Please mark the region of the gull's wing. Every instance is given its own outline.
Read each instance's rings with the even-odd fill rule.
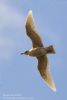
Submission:
[[[26,19],[26,32],[28,36],[29,36],[32,41],[33,47],[43,47],[43,44],[39,35],[35,28],[34,19],[33,18],[32,11],[29,11],[28,15]]]
[[[42,77],[45,81],[46,84],[54,91],[56,91],[56,88],[50,73],[50,70],[49,69],[47,56],[42,56],[38,58],[38,69]]]

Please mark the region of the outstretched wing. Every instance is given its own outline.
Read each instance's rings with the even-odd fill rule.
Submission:
[[[26,19],[26,32],[28,36],[29,36],[32,41],[33,47],[43,47],[43,44],[40,37],[35,28],[34,19],[33,18],[32,11],[29,11],[28,15]]]
[[[56,88],[52,78],[50,72],[48,65],[48,61],[47,56],[42,56],[38,58],[38,69],[42,77],[45,81],[48,86],[54,91],[56,91]]]

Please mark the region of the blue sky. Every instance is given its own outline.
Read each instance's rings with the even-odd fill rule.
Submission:
[[[0,100],[1,100],[5,99],[2,97],[5,95],[21,95],[22,97],[31,98],[32,96],[33,100],[44,100],[46,97],[46,100],[67,100],[67,81],[66,77],[67,73],[67,46],[66,48],[67,40],[67,1],[65,0],[0,0]],[[52,73],[54,81],[55,81],[57,89],[57,92],[55,93],[49,89],[40,76],[40,75],[37,69],[37,60],[34,58],[29,57],[25,56],[21,56],[20,53],[31,48],[32,44],[30,40],[26,35],[25,24],[25,20],[29,10],[31,9],[32,10],[34,18],[35,18],[37,30],[40,34],[40,36],[41,36],[45,46],[47,46],[53,44],[53,45],[56,50],[56,54],[54,55],[48,55],[49,60],[50,64],[51,73]]]

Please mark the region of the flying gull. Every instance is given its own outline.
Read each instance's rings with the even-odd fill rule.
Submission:
[[[49,66],[47,55],[48,54],[55,54],[55,49],[54,51],[53,45],[47,46],[49,47],[44,47],[43,43],[40,36],[39,35],[39,34],[36,30],[35,24],[33,16],[32,11],[30,10],[27,16],[26,21],[26,26],[25,24],[27,36],[32,40],[32,49],[30,50],[28,50],[23,53],[20,54],[23,55],[24,54],[32,57],[36,57],[38,61],[38,69],[40,73],[40,74],[45,81],[46,84],[54,91],[56,91],[56,87],[51,75],[50,71]]]

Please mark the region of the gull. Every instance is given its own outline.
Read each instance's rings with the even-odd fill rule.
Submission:
[[[56,87],[52,77],[51,74],[50,70],[49,65],[47,54],[55,54],[55,49],[54,51],[53,45],[47,46],[49,47],[44,47],[41,37],[40,37],[38,32],[36,30],[35,24],[32,12],[32,10],[30,10],[26,18],[26,22],[25,26],[27,35],[32,41],[32,49],[30,50],[28,50],[23,53],[20,54],[23,55],[24,54],[32,57],[36,57],[38,61],[38,69],[42,78],[48,86],[50,88],[54,91],[56,91]]]

